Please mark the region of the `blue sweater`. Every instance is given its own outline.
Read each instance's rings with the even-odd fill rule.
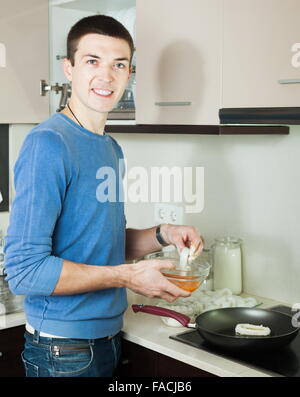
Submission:
[[[60,276],[63,259],[85,264],[101,266],[121,264],[125,262],[125,227],[124,204],[122,199],[123,153],[116,141],[108,135],[97,135],[79,126],[63,114],[55,114],[46,121],[32,129],[27,136],[24,142],[14,169],[14,179],[16,194],[12,207],[9,226],[5,240],[5,269],[10,289],[13,293],[25,295],[24,306],[28,323],[37,330],[60,336],[75,338],[97,338],[117,333],[122,327],[123,314],[127,307],[126,288],[112,288],[79,294],[59,296],[51,296]]]

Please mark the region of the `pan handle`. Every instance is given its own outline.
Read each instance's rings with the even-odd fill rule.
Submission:
[[[144,312],[150,314],[167,317],[173,318],[174,319],[181,323],[183,326],[188,327],[190,324],[190,319],[189,317],[185,315],[169,309],[152,305],[151,305],[132,304],[132,308],[135,313],[138,312]]]

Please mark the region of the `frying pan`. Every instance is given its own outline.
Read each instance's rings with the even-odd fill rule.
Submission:
[[[299,328],[292,327],[292,316],[283,313],[270,310],[240,307],[230,308],[223,308],[207,311],[196,317],[195,324],[190,323],[190,317],[169,309],[150,305],[132,305],[133,312],[145,312],[151,314],[173,318],[180,322],[183,326],[191,328],[196,328],[199,334],[208,342],[219,348],[232,351],[244,351],[251,352],[255,351],[276,350],[290,343],[298,334]],[[239,323],[244,323],[267,326],[272,330],[270,336],[244,336],[235,334],[235,326]]]

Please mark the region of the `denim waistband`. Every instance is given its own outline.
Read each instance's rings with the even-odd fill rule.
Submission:
[[[43,344],[48,345],[54,343],[52,342],[67,343],[82,343],[86,342],[90,344],[94,344],[97,341],[101,341],[110,340],[119,334],[121,333],[119,332],[116,334],[94,339],[87,339],[81,338],[83,339],[75,338],[58,338],[41,336],[39,331],[35,330],[33,334],[25,330],[25,336],[30,339],[35,343]]]

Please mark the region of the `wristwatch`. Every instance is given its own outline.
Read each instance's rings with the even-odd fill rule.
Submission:
[[[161,245],[164,247],[168,246],[170,244],[166,243],[166,242],[163,238],[160,231],[161,225],[158,225],[156,229],[156,236],[157,240],[160,244]]]

